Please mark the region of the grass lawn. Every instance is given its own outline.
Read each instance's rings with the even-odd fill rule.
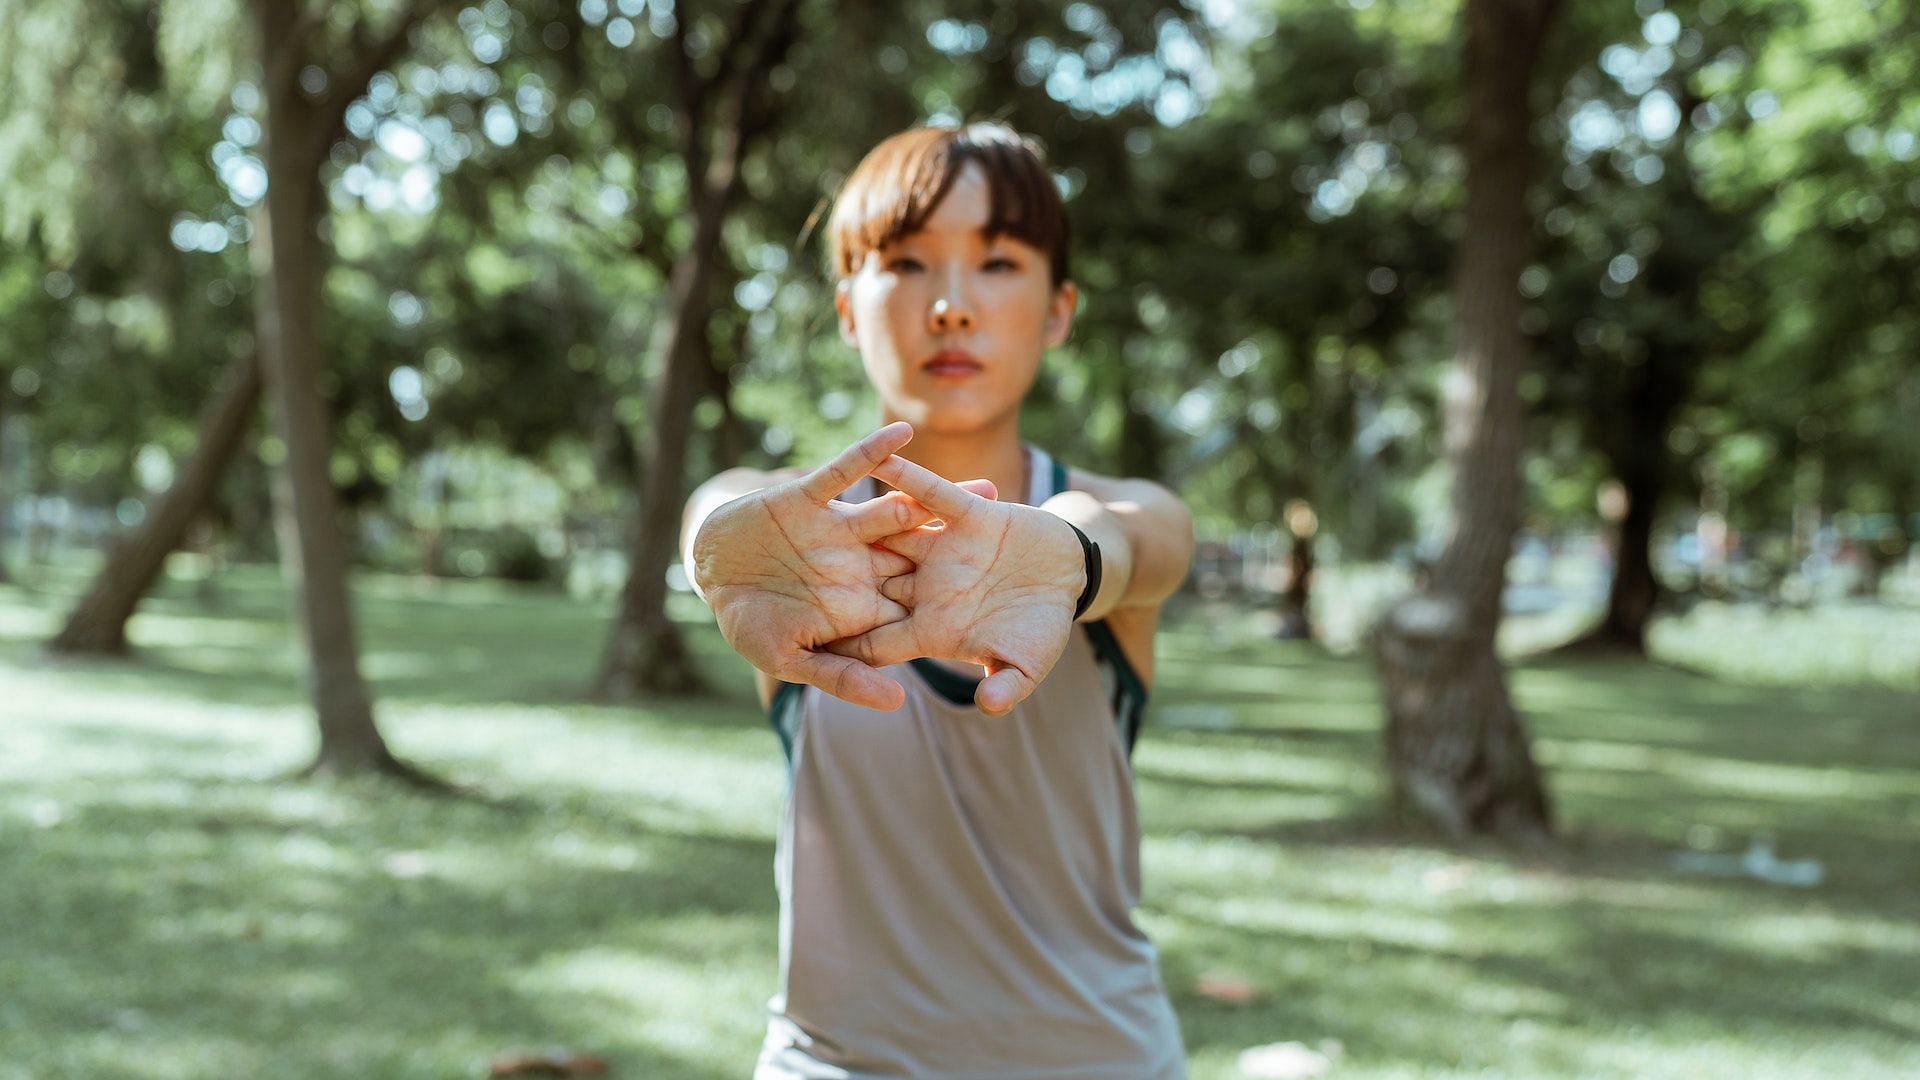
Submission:
[[[745,1078],[776,973],[772,844],[784,779],[781,754],[752,701],[745,669],[689,607],[694,646],[723,689],[716,700],[608,708],[575,700],[594,664],[607,606],[492,584],[363,577],[356,586],[367,670],[396,751],[486,796],[430,799],[386,784],[282,782],[309,755],[313,737],[273,571],[245,566],[230,573],[213,608],[176,580],[133,623],[138,663],[49,663],[36,649],[81,582],[72,568],[0,590],[0,1078],[475,1077],[497,1053],[554,1046],[601,1053],[622,1078]],[[1547,662],[1520,669],[1515,682],[1558,802],[1565,846],[1548,855],[1436,844],[1392,831],[1376,818],[1379,709],[1365,663],[1256,637],[1238,616],[1191,612],[1162,639],[1162,683],[1134,763],[1146,831],[1143,924],[1159,944],[1198,1080],[1233,1077],[1240,1049],[1283,1039],[1343,1045],[1334,1077],[1912,1077],[1920,1070],[1920,697],[1905,686],[1749,680],[1753,657],[1833,652],[1827,637],[1798,647],[1771,623],[1737,619],[1682,635],[1687,662],[1741,672],[1739,680],[1615,662]],[[1739,853],[1765,832],[1784,858],[1819,858],[1826,876],[1814,889],[1677,873],[1671,856],[1685,848]],[[1246,979],[1253,998],[1237,1004],[1197,993],[1203,975]]]

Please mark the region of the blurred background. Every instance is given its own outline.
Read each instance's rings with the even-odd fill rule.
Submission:
[[[722,1078],[749,1072],[776,972],[772,845],[785,773],[747,678],[673,563],[684,496],[720,468],[815,464],[874,426],[878,408],[834,325],[821,225],[837,183],[878,139],[913,124],[1001,119],[1043,145],[1072,220],[1079,321],[1028,399],[1025,437],[1078,467],[1161,480],[1194,510],[1200,541],[1190,581],[1167,611],[1154,703],[1134,761],[1146,838],[1143,925],[1158,943],[1198,1076],[1909,1076],[1920,1070],[1920,901],[1920,166],[1920,6],[1904,0],[1040,2],[820,0],[0,1],[0,912],[0,1077],[592,1075]]]

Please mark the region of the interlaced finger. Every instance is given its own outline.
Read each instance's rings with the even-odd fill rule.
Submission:
[[[933,553],[944,532],[942,528],[922,527],[881,538],[876,543],[879,547],[903,557],[916,565],[924,563]]]
[[[894,711],[904,703],[904,688],[897,682],[868,665],[850,657],[821,652],[806,651],[791,661],[782,678],[811,685],[833,696],[857,705],[883,711]]]
[[[915,498],[941,518],[955,524],[987,500],[915,463],[896,456],[891,456],[868,470],[877,478]]]
[[[883,579],[911,573],[915,570],[916,564],[907,556],[879,547],[870,547],[870,569],[874,579]]]
[[[915,629],[910,615],[906,620],[881,626],[862,634],[829,643],[823,648],[838,655],[855,659],[875,668],[884,667],[914,659],[922,655],[915,638]]]
[[[917,583],[917,574],[911,573],[887,578],[881,581],[880,590],[883,596],[910,611],[914,605],[915,588]]]
[[[893,492],[879,498],[855,505],[843,504],[849,524],[861,541],[869,544],[891,535],[909,530],[935,520],[936,514],[911,496],[900,492]]]
[[[903,421],[890,424],[868,435],[798,481],[800,490],[816,503],[825,504],[867,475],[910,441],[913,434],[911,426]]]

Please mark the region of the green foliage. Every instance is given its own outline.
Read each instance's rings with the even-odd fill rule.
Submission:
[[[1452,7],[1413,3],[1120,6],[967,2],[957,6],[802,3],[798,44],[767,81],[776,105],[729,227],[706,343],[714,367],[688,468],[815,462],[869,426],[874,408],[855,355],[837,336],[817,223],[840,178],[876,139],[915,122],[999,116],[1044,142],[1069,203],[1082,303],[1072,340],[1048,359],[1024,420],[1027,435],[1078,464],[1172,482],[1210,530],[1276,526],[1289,504],[1306,503],[1342,551],[1382,555],[1425,535],[1436,507],[1438,373],[1451,348],[1450,276],[1460,201],[1458,19]],[[1522,280],[1543,367],[1522,386],[1538,415],[1524,469],[1543,526],[1591,525],[1597,487],[1619,472],[1640,374],[1687,356],[1687,398],[1659,446],[1677,510],[1721,507],[1739,528],[1781,527],[1796,508],[1911,516],[1920,501],[1920,377],[1913,366],[1920,232],[1913,4],[1647,2],[1581,7],[1554,42],[1542,113],[1537,263]],[[336,472],[349,506],[415,515],[394,486],[405,467],[436,450],[498,448],[567,479],[570,514],[611,519],[636,476],[668,272],[687,235],[688,196],[668,8],[523,0],[452,9],[422,24],[399,59],[349,109],[326,166],[330,363],[322,386],[334,415]],[[34,483],[96,503],[137,495],[140,453],[184,454],[195,408],[223,363],[252,349],[248,210],[260,135],[245,21],[237,5],[89,3],[6,7],[0,277],[5,411],[29,417]],[[334,4],[313,28],[325,57],[352,54],[354,26],[387,26],[398,4]],[[686,5],[697,70],[712,71],[737,5]]]

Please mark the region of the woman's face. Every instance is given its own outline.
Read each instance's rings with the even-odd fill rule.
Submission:
[[[835,299],[843,337],[855,346],[890,418],[904,419],[928,433],[964,434],[1010,419],[1034,381],[1044,349],[1064,341],[1070,328],[1076,293],[1072,282],[1052,286],[1046,254],[1009,234],[988,239],[981,231],[991,217],[988,181],[978,164],[967,164],[920,230],[869,253],[854,275],[842,282]]]

